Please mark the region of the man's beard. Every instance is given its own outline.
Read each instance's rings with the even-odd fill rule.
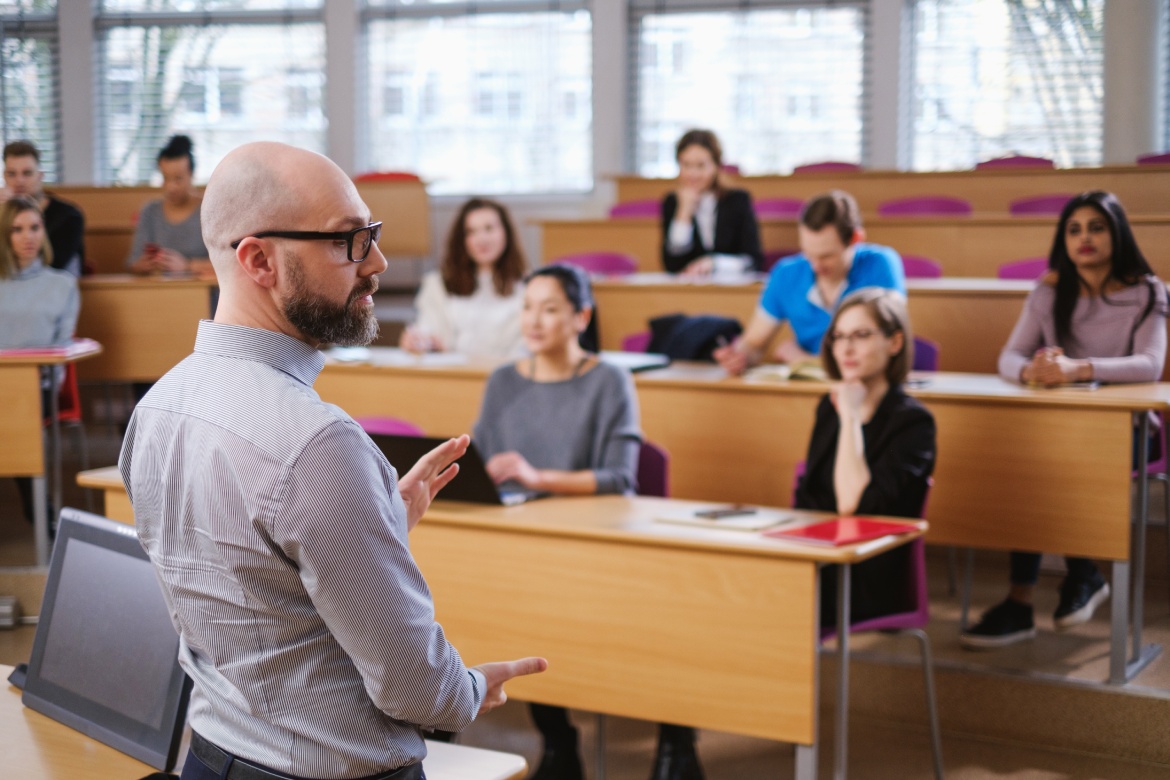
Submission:
[[[291,255],[286,266],[291,292],[284,304],[284,316],[305,338],[325,344],[348,346],[361,346],[369,344],[377,336],[379,327],[373,308],[364,306],[353,310],[352,305],[357,299],[375,292],[378,286],[376,277],[370,277],[356,287],[343,305],[339,305],[317,294],[306,286],[299,256]]]

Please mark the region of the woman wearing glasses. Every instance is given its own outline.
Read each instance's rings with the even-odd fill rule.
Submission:
[[[183,134],[172,137],[157,156],[157,167],[163,178],[163,198],[149,202],[139,211],[130,255],[127,261],[128,270],[138,274],[198,272],[211,272],[211,266],[201,233],[200,214],[201,196],[192,185],[194,167],[193,146],[191,139]]]
[[[453,222],[440,270],[425,275],[415,302],[417,321],[403,332],[399,346],[412,352],[446,351],[497,360],[514,359],[524,353],[520,329],[520,313],[523,301],[522,280],[526,264],[509,215],[501,204],[488,199],[474,198],[463,205]]]
[[[905,299],[899,292],[872,287],[855,291],[841,302],[824,337],[821,353],[825,372],[837,383],[819,403],[803,476],[798,481],[794,504],[797,508],[830,511],[842,515],[883,515],[914,518],[921,515],[936,457],[936,429],[931,413],[902,389],[912,363],[912,341]],[[852,619],[863,620],[906,610],[908,606],[906,583],[909,571],[909,547],[903,546],[854,567],[851,589]],[[822,626],[835,625],[836,576],[826,568],[822,574]]]

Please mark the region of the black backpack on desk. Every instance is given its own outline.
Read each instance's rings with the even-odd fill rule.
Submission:
[[[650,320],[651,340],[647,351],[666,355],[673,359],[688,360],[713,361],[713,352],[721,346],[730,343],[742,333],[743,329],[739,322],[731,318],[714,315],[688,316],[684,314],[671,314]]]

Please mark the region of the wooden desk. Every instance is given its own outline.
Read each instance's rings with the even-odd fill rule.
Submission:
[[[6,690],[0,693],[0,754],[5,776],[22,780],[133,780],[155,772],[153,768],[46,716],[23,706],[20,691],[5,682]],[[423,765],[429,780],[518,780],[526,775],[527,766],[523,756],[501,752],[427,741],[428,756]],[[0,664],[0,676],[6,679],[14,667]],[[184,746],[179,759],[180,768],[187,753]]]
[[[925,195],[949,195],[968,199],[976,211],[1007,213],[1010,201],[1025,197],[1058,193],[1077,193],[1093,189],[1102,189],[1115,193],[1131,214],[1163,214],[1170,199],[1170,165],[1120,165],[1091,168],[971,170],[939,172],[911,172],[886,170],[737,177],[727,177],[727,186],[746,188],[754,198],[807,198],[837,188],[851,192],[865,215],[876,215],[878,204],[889,199]],[[677,179],[651,179],[625,175],[617,177],[617,201],[660,199],[677,186]]]
[[[930,257],[941,263],[946,275],[960,277],[995,277],[1000,264],[1016,260],[1047,255],[1052,245],[1056,217],[1012,217],[1005,214],[980,213],[969,217],[871,218],[864,220],[868,241],[893,247],[902,254]],[[543,262],[565,255],[593,251],[612,251],[628,253],[638,259],[638,271],[645,272],[662,272],[660,255],[660,226],[657,219],[546,220],[538,222],[542,230],[542,249],[540,256]],[[1156,273],[1166,280],[1170,275],[1170,217],[1163,215],[1138,215],[1130,216],[1135,236]],[[796,220],[762,220],[760,224],[762,244],[766,252],[798,248]]]
[[[915,334],[931,339],[940,345],[940,369],[948,371],[995,373],[998,356],[1018,318],[1033,282],[979,278],[947,278],[937,279],[912,279],[907,281],[909,310]],[[594,287],[602,349],[620,349],[622,339],[629,334],[647,330],[647,322],[654,317],[679,312],[689,314],[717,314],[734,318],[746,325],[757,307],[764,283],[747,279],[740,283],[696,282],[663,273],[595,280]]]
[[[85,239],[87,260],[102,274],[124,272],[126,259],[130,253],[137,214],[145,203],[163,196],[160,188],[145,186],[60,186],[52,188],[53,193],[78,205],[86,219]],[[356,182],[358,192],[369,207],[374,220],[383,220],[392,227],[383,231],[378,245],[387,257],[423,257],[430,253],[430,221],[429,200],[424,183],[419,181]]]
[[[212,279],[199,278],[137,277],[125,273],[85,277],[80,282],[82,306],[77,327],[77,336],[93,338],[107,347],[104,355],[79,367],[79,378],[86,381],[153,382],[192,352],[199,320],[210,317],[210,293],[217,283]]]
[[[0,356],[0,399],[4,400],[0,412],[0,476],[30,477],[33,482],[34,510],[34,531],[37,565],[47,565],[49,552],[49,529],[44,428],[44,411],[42,407],[41,366],[57,366],[91,358],[103,352],[100,343],[78,348],[70,355]],[[58,511],[62,504],[61,452],[58,413],[58,384],[55,371],[50,373],[50,427],[51,469],[53,502]]]

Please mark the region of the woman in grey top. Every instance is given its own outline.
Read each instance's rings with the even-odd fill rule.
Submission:
[[[1025,302],[1024,310],[999,359],[999,372],[1005,379],[1046,387],[1085,381],[1120,382],[1154,382],[1162,375],[1167,350],[1167,291],[1164,283],[1155,276],[1137,245],[1124,210],[1115,196],[1104,191],[1090,191],[1072,198],[1062,211],[1051,252],[1048,271]],[[962,634],[960,643],[971,649],[1002,647],[1035,636],[1032,600],[1041,560],[1040,553],[1011,553],[1011,588],[1007,598],[984,614],[980,622]],[[1059,631],[1084,623],[1109,596],[1109,586],[1091,560],[1066,557],[1067,570],[1053,622]],[[1138,446],[1148,446],[1149,442],[1134,442],[1135,460]]]
[[[79,312],[80,301],[76,277],[70,273],[52,268],[52,250],[44,224],[43,215],[37,201],[27,196],[14,196],[0,207],[0,234],[4,239],[0,244],[0,348],[23,348],[67,345],[73,336]],[[19,477],[17,484],[25,516],[30,523],[33,518],[33,498],[30,478]],[[42,414],[49,404],[50,376],[42,369]],[[65,370],[58,368],[58,380]]]
[[[521,319],[522,338],[531,356],[497,369],[489,378],[473,438],[486,460],[487,471],[497,483],[518,483],[527,488],[567,495],[633,492],[641,438],[637,402],[631,377],[627,371],[601,362],[581,346],[578,338],[587,330],[594,310],[588,275],[575,267],[555,265],[541,268],[527,277]],[[544,739],[544,756],[533,778],[541,780],[578,780],[583,777],[575,730],[564,708],[532,704],[532,716]]]
[[[192,186],[194,165],[193,144],[186,135],[175,135],[159,153],[157,160],[158,168],[163,177],[163,198],[147,203],[139,213],[127,268],[136,274],[198,272],[211,273],[211,266],[201,232],[200,214],[201,196]]]

